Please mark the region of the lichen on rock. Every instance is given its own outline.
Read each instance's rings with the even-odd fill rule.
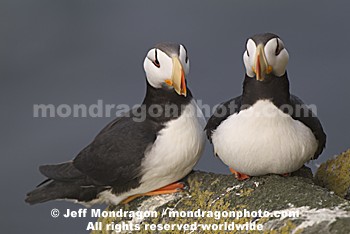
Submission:
[[[164,231],[153,231],[143,229],[148,224],[167,224],[171,225],[192,224],[215,224],[220,225],[233,223],[238,224],[251,223],[255,225],[260,225],[265,229],[261,231],[254,230],[246,231],[231,230],[230,233],[314,233],[315,230],[333,232],[337,230],[350,230],[350,203],[325,189],[314,184],[309,170],[304,170],[290,177],[284,177],[276,175],[270,175],[259,177],[253,177],[245,181],[236,181],[232,175],[222,175],[197,171],[193,172],[183,180],[187,185],[185,191],[181,193],[138,198],[129,204],[108,207],[109,210],[154,210],[158,212],[157,217],[149,217],[141,219],[105,218],[98,219],[105,225],[109,223],[132,222],[141,226],[141,233],[184,233],[184,230]],[[211,216],[195,217],[175,217],[169,216],[169,212],[176,211],[188,214],[198,211],[234,211],[241,212],[245,210],[250,212],[259,210],[286,214],[292,212],[299,215],[295,217],[232,217],[224,216],[222,212],[220,217]],[[192,233],[222,233],[225,231],[204,231],[200,228]],[[111,230],[93,231],[94,234],[114,233]]]
[[[315,178],[315,183],[330,190],[335,192],[339,196],[350,200],[350,149],[341,154],[321,164],[316,173]]]

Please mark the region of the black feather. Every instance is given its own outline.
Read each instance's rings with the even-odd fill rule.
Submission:
[[[68,162],[67,162],[54,165],[43,165],[39,167],[39,171],[45,176],[50,179],[61,181],[70,181],[74,179],[84,177],[84,173],[83,175],[79,170],[75,168],[72,162],[72,161]]]
[[[320,122],[316,115],[312,112],[312,110],[305,105],[297,96],[291,95],[290,98],[291,104],[294,108],[293,115],[292,114],[293,119],[297,120],[301,122],[309,128],[310,128],[318,142],[318,147],[315,154],[313,159],[317,159],[318,157],[322,152],[325,147],[326,143],[326,135]],[[296,108],[301,108],[307,110],[306,112],[302,111],[298,112],[296,110],[295,112]]]
[[[271,33],[265,33],[261,34],[257,34],[249,38],[252,39],[255,43],[256,45],[261,44],[266,45],[267,42],[274,38],[279,38],[279,36],[275,34]]]
[[[52,181],[44,186],[39,187],[28,193],[25,201],[31,205],[46,202],[51,200],[62,199],[69,199],[76,200],[80,202],[88,202],[95,199],[99,193],[109,188],[101,186],[84,186],[85,183],[84,180],[77,180],[69,182],[64,182],[56,181]]]

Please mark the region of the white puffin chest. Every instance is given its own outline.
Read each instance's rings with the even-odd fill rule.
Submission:
[[[141,180],[142,185],[140,186],[152,190],[167,185],[181,179],[189,173],[198,161],[201,155],[205,145],[205,135],[204,133],[205,119],[201,111],[193,99],[185,108],[180,117],[169,122],[166,125],[159,133],[156,140],[146,155],[142,163],[143,176]]]
[[[215,152],[222,160],[225,164],[239,172],[254,176],[262,175],[272,173],[280,174],[292,172],[298,169],[313,157],[317,149],[318,143],[311,130],[301,122],[294,119],[280,110],[271,102],[267,100],[261,100],[249,108],[232,115],[220,124],[218,128],[213,132],[212,139]]]

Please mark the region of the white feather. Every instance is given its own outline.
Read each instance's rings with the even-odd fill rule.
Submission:
[[[150,83],[150,85],[156,88],[161,88],[164,83],[166,79],[170,79],[172,74],[173,65],[172,63],[172,59],[166,54],[162,51],[158,49],[157,52],[158,56],[158,60],[160,64],[160,68],[156,67],[152,62],[156,60],[155,55],[155,53],[156,49],[151,49],[148,53],[144,61],[144,68],[148,82]]]
[[[261,100],[249,108],[232,115],[222,122],[212,135],[212,139],[215,152],[222,160],[227,165],[237,171],[248,175],[255,176],[263,175],[271,173],[282,174],[292,172],[298,169],[313,157],[317,149],[318,143],[311,130],[302,123],[294,119],[280,110],[271,102],[267,100]]]

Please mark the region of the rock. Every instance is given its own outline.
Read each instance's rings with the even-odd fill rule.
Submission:
[[[109,206],[105,211],[116,211],[139,212],[139,216],[119,218],[110,217],[106,218],[98,218],[104,228],[109,224],[118,224],[113,228],[124,226],[123,228],[127,233],[130,228],[142,228],[136,233],[185,233],[178,228],[192,228],[192,233],[223,233],[225,228],[230,233],[342,233],[350,233],[350,203],[324,188],[315,185],[307,169],[297,176],[285,177],[273,175],[254,177],[242,182],[235,180],[232,175],[222,175],[197,171],[192,173],[183,180],[187,185],[185,191],[174,194],[139,198],[127,205]],[[232,230],[232,222],[236,225],[250,225],[251,231]],[[290,215],[290,217],[263,217],[262,212],[274,212],[278,214]],[[95,234],[114,233],[105,229],[91,233]],[[140,217],[146,216],[147,212],[156,211],[156,217]],[[150,230],[151,224],[159,225],[158,231]],[[167,228],[173,228],[173,231],[159,231],[159,227]],[[250,212],[251,216],[241,217],[231,217],[239,215]],[[211,231],[203,231],[207,226],[201,224],[211,225]],[[257,231],[258,228],[263,228],[263,231]],[[221,224],[221,231],[215,231],[216,228],[220,229]],[[203,226],[194,226],[199,223]],[[185,224],[193,226],[180,226]],[[181,217],[172,217],[177,215]],[[243,228],[248,226],[239,226]]]
[[[330,190],[335,192],[339,196],[350,200],[350,150],[347,150],[338,156],[323,163],[321,165],[317,171],[315,177],[315,183]]]

